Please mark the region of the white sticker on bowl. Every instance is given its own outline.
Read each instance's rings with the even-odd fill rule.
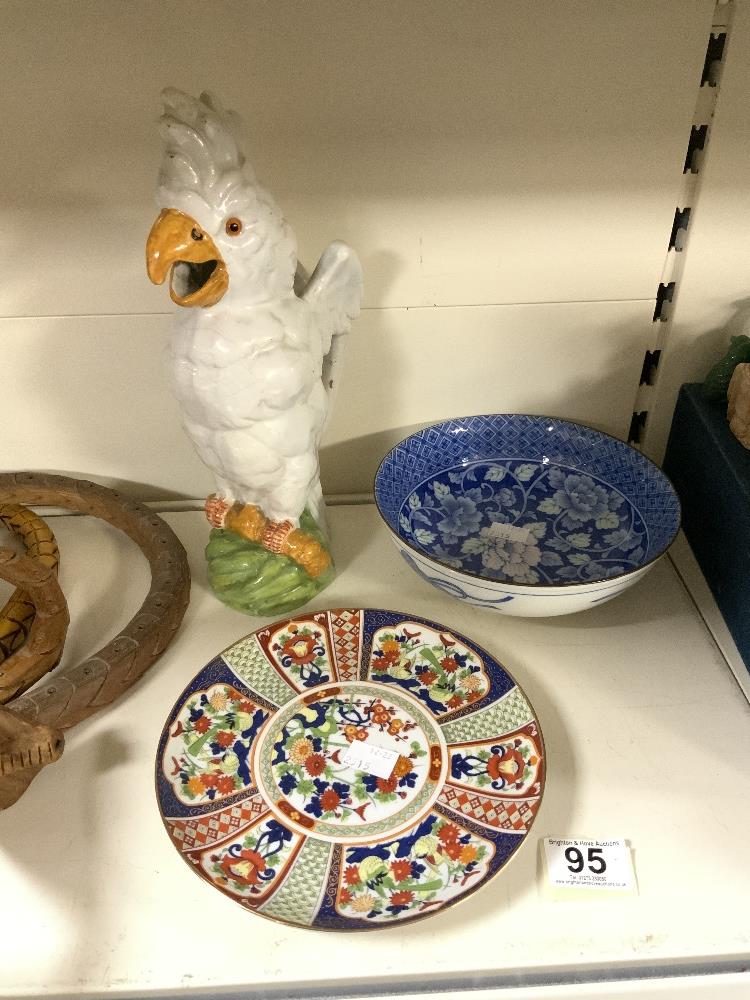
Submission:
[[[486,529],[486,534],[514,542],[519,542],[526,545],[530,543],[533,536],[530,529],[520,526],[495,522]]]

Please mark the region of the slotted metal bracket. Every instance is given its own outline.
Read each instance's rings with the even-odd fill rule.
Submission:
[[[667,244],[666,258],[662,276],[657,286],[653,317],[654,331],[651,345],[644,356],[628,438],[629,442],[640,447],[646,436],[650,401],[659,376],[659,364],[671,327],[684,265],[685,251],[688,244],[691,217],[698,199],[702,169],[710,145],[711,127],[731,32],[734,0],[716,3],[711,29],[707,38],[705,58],[697,91],[695,108],[682,169],[683,177],[682,190]]]

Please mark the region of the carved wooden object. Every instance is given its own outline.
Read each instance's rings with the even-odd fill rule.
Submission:
[[[44,766],[59,759],[64,746],[64,738],[61,730],[43,725],[33,725],[4,708],[0,708],[0,810],[13,804],[27,788],[31,781]]]
[[[2,548],[0,552],[0,578],[15,585],[22,593],[26,593],[35,611],[25,643],[8,657],[0,667],[0,703],[5,703],[31,686],[58,663],[62,652],[69,622],[67,604],[57,581],[55,570],[13,550]]]
[[[125,532],[141,548],[151,567],[151,585],[146,599],[134,618],[103,648],[83,662],[58,668],[46,681],[8,702],[2,714],[5,760],[16,760],[13,770],[0,771],[0,809],[11,804],[26,787],[19,779],[24,750],[32,750],[25,758],[33,774],[56,756],[44,749],[46,732],[42,727],[49,727],[51,746],[56,745],[56,731],[68,728],[109,704],[135,683],[168,646],[183,618],[189,600],[190,576],[185,550],[171,529],[158,515],[132,499],[88,481],[35,473],[0,473],[0,502],[62,507],[98,517]],[[42,573],[49,572],[43,586],[50,588],[54,574],[45,567],[25,564],[27,557],[12,553],[0,566],[23,566],[31,583],[39,587]],[[32,724],[29,730],[20,725],[13,731],[7,713]]]
[[[0,522],[23,542],[27,555],[36,561],[56,571],[59,564],[59,551],[53,534],[45,521],[35,513],[17,504],[3,503],[0,507]],[[2,663],[21,647],[28,637],[36,611],[30,595],[19,587],[0,611],[0,684],[3,676]],[[0,694],[0,702],[5,701]]]

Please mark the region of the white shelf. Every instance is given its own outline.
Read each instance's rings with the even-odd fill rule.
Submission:
[[[662,977],[645,996],[695,996],[696,979],[675,979],[690,972],[710,975],[710,996],[738,996],[749,987],[737,973],[750,954],[748,830],[750,823],[750,709],[671,562],[663,559],[641,583],[614,601],[582,615],[548,620],[511,619],[463,605],[418,580],[399,558],[371,505],[334,507],[330,512],[340,576],[316,606],[380,606],[420,613],[466,633],[497,656],[521,683],[538,713],[548,750],[549,775],[542,809],[527,843],[507,870],[464,903],[413,926],[349,936],[294,929],[250,915],[188,872],[162,829],[153,791],[154,754],[162,723],[184,685],[215,653],[262,623],[226,609],[207,591],[201,554],[207,531],[200,512],[166,515],[190,552],[194,577],[191,606],[177,640],[126,699],[70,732],[62,760],[44,771],[19,802],[2,815],[0,874],[4,902],[0,954],[0,997],[208,994],[269,997],[374,995],[386,987],[456,996],[471,984],[487,997],[630,996],[634,985],[616,981],[640,976]],[[147,567],[132,544],[100,521],[60,516],[52,521],[63,555],[62,580],[73,622],[65,658],[84,657],[129,619],[147,590]],[[626,837],[632,844],[641,895],[624,901],[550,902],[540,890],[539,839],[544,836]],[[598,979],[605,983],[558,987]]]

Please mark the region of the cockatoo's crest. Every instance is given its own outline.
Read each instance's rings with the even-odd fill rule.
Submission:
[[[235,114],[225,109],[215,97],[205,92],[196,98],[174,88],[167,88],[162,92],[163,108],[160,129],[164,145],[164,154],[158,181],[158,203],[162,209],[176,211],[194,221],[198,229],[212,238],[216,258],[229,276],[222,293],[225,305],[265,301],[286,293],[291,294],[297,258],[296,240],[281,210],[268,191],[258,183],[251,168],[246,164],[235,135],[240,120]],[[175,298],[180,305],[191,305],[190,297]],[[195,275],[191,289],[201,278]]]
[[[237,115],[224,109],[214,96],[204,93],[197,99],[174,88],[166,88],[162,94],[164,112],[161,118],[161,133],[164,143],[164,158],[158,181],[160,194],[170,195],[176,192],[193,191],[216,210],[225,205],[229,196],[234,195],[233,202],[245,201],[240,194],[242,188],[251,188],[256,181],[237,143],[234,132],[240,122]]]

